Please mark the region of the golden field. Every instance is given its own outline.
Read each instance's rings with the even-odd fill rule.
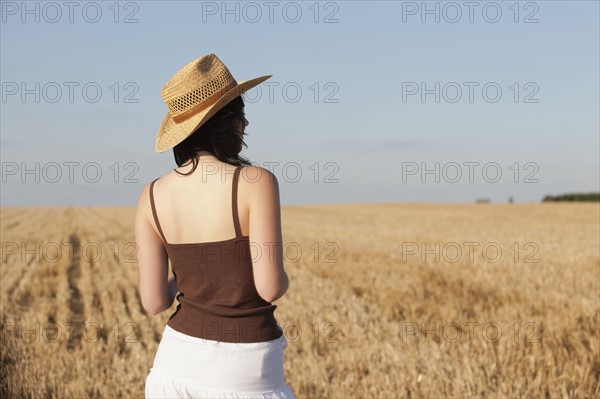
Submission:
[[[277,303],[276,316],[290,342],[285,352],[286,381],[298,398],[380,398],[501,397],[600,398],[600,207],[595,203],[487,204],[406,204],[285,206],[281,209],[290,289]],[[146,314],[139,301],[139,274],[134,252],[134,208],[81,208],[5,208],[1,210],[2,258],[0,273],[1,314],[0,389],[1,398],[143,398],[145,381],[166,321],[176,306],[156,317]]]

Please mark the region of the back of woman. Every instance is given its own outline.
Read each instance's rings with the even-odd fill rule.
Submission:
[[[284,270],[278,181],[267,169],[255,166],[239,155],[248,122],[245,117],[242,93],[270,77],[266,76],[238,83],[215,55],[211,54],[189,63],[167,83],[161,92],[169,110],[159,130],[155,150],[160,153],[172,148],[178,168],[145,186],[140,195],[136,216],[136,236],[140,274],[140,295],[143,306],[151,314],[156,315],[170,308],[176,298],[178,308],[170,315],[146,382],[146,397],[235,397],[294,398],[293,393],[283,380],[283,354],[287,341],[273,313],[277,307],[271,303],[286,293],[289,282]],[[167,272],[170,260],[173,277]]]

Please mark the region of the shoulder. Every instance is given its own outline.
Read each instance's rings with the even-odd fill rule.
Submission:
[[[250,204],[255,204],[258,206],[266,205],[275,202],[279,202],[279,185],[277,177],[270,171],[264,168],[257,166],[245,166],[240,170],[239,181],[239,185],[243,187],[242,189],[248,196]]]
[[[279,184],[276,176],[271,171],[259,166],[245,166],[241,168],[239,175],[239,183],[249,187],[250,190],[257,190],[261,191],[278,189]]]
[[[140,192],[138,200],[138,205],[140,201],[150,203],[150,192],[156,193],[158,187],[159,192],[162,189],[159,187],[169,187],[171,180],[172,182],[176,174],[175,170],[173,170],[161,176],[155,178],[143,186]]]
[[[142,187],[138,196],[137,205],[137,211],[138,217],[142,215],[146,216],[150,213],[151,209],[151,191],[153,182],[155,182],[154,185],[155,187],[160,179],[154,179],[146,184]]]
[[[154,183],[155,187],[159,180],[160,179],[155,179],[147,183],[141,188],[138,198],[138,204],[145,199],[145,200],[149,200],[150,193],[151,187]]]

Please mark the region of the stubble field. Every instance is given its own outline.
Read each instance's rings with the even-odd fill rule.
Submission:
[[[539,204],[370,204],[282,207],[282,217],[290,289],[277,303],[276,316],[290,342],[285,352],[285,379],[298,398],[570,397],[585,398],[600,397],[600,209],[598,204],[547,203]],[[1,213],[2,255],[0,273],[1,316],[0,389],[1,398],[143,398],[145,381],[166,321],[177,305],[156,317],[147,315],[139,299],[139,273],[135,255],[134,208],[2,208]]]

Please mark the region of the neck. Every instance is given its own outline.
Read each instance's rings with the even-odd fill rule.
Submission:
[[[218,161],[218,158],[211,153],[212,152],[204,151],[199,151],[198,153],[197,151],[196,157],[199,161],[210,160],[214,160]]]

